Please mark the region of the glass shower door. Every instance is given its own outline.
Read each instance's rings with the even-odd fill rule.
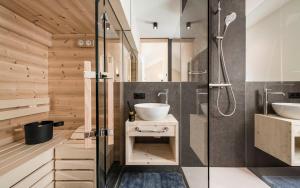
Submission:
[[[105,70],[105,63],[104,59],[105,53],[105,30],[103,30],[104,17],[105,13],[104,8],[104,1],[100,0],[96,0],[95,7],[95,27],[96,39],[95,43],[96,59],[95,57],[96,65],[95,69],[96,71],[96,79],[95,83],[96,87],[95,92],[96,96],[95,99],[96,107],[95,111],[96,137],[96,188],[104,188],[106,184],[106,145],[107,139],[103,131],[106,130],[106,105],[105,107],[106,101],[106,79],[102,79],[102,74]]]
[[[98,9],[97,14],[98,19],[97,24],[97,35],[98,39],[96,47],[97,48],[96,69],[98,73],[98,80],[96,84],[97,89],[96,93],[97,97],[96,102],[96,110],[97,117],[96,122],[97,136],[96,140],[97,146],[96,145],[97,161],[97,188],[110,187],[114,186],[115,180],[119,170],[120,155],[117,148],[120,147],[119,138],[117,133],[114,133],[114,129],[119,127],[121,122],[120,113],[120,84],[122,81],[123,67],[122,62],[122,38],[123,36],[121,27],[108,1],[100,1],[97,5]]]

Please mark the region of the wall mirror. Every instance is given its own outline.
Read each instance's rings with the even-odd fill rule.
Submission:
[[[246,70],[246,80],[251,82],[257,82],[261,81],[266,82],[274,82],[278,81],[282,82],[289,81],[300,81],[300,61],[299,44],[300,40],[298,36],[300,32],[300,0],[274,0],[270,1],[258,0],[246,0]]]
[[[158,1],[138,0],[131,0],[131,8],[128,9],[130,16],[130,28],[135,30],[136,47],[131,54],[131,68],[127,71],[131,71],[130,78],[123,81],[152,82],[166,82],[170,81],[175,82],[207,82],[207,29],[207,0],[162,0]]]

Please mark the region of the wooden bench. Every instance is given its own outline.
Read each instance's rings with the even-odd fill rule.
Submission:
[[[16,188],[25,188],[29,187],[38,188],[69,188],[67,187],[74,188],[91,188],[95,187],[96,179],[96,164],[95,157],[96,155],[95,140],[92,140],[92,145],[88,148],[85,147],[84,141],[79,132],[82,128],[81,127],[74,131],[69,140],[70,134],[63,131],[61,132],[57,131],[54,135],[53,139],[45,143],[34,145],[25,145],[24,140],[9,144],[0,148],[0,188],[7,188],[11,187]],[[81,137],[77,139],[74,139],[76,135]]]
[[[65,139],[64,135],[58,134],[54,134],[54,138],[47,142],[35,145],[25,145],[24,140],[17,142],[12,143],[7,145],[0,148],[0,182],[1,188],[6,188],[11,187],[18,188],[35,187],[39,188],[48,187],[46,188],[54,187],[54,149],[58,144],[62,143]]]
[[[96,187],[96,147],[95,140],[92,140],[92,143],[89,148],[86,149],[83,134],[84,136],[84,127],[80,127],[74,131],[71,136],[69,140],[65,141],[63,144],[56,146],[54,158],[55,158],[55,188],[91,188]]]

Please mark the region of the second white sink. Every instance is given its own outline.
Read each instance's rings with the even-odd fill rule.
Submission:
[[[160,120],[166,117],[168,114],[170,107],[170,105],[161,103],[141,103],[139,104],[135,104],[134,107],[137,114],[141,119],[149,121],[158,120]]]
[[[300,103],[272,103],[272,106],[275,112],[279,115],[286,118],[295,119],[300,119]]]

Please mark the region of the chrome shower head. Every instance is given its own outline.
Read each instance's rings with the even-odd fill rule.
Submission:
[[[225,22],[227,28],[234,20],[235,22],[236,17],[237,19],[237,14],[234,12],[232,12],[232,13],[226,16],[225,21]]]
[[[238,15],[234,12],[231,13],[225,17],[225,25],[223,33],[223,36],[225,36],[227,30],[230,24],[236,20],[237,16]]]

